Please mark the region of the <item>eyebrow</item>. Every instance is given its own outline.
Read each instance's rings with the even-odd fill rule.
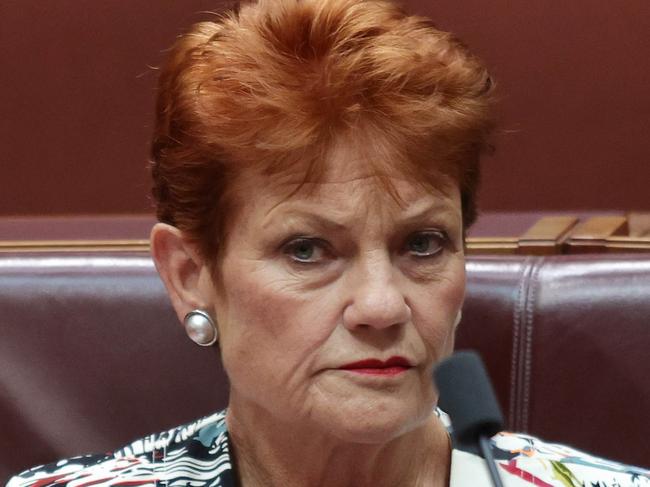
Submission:
[[[411,214],[407,214],[396,221],[396,225],[400,227],[408,227],[424,219],[434,218],[440,220],[440,223],[450,222],[450,217],[457,217],[458,221],[462,221],[462,214],[449,204],[437,202],[433,204],[424,206],[423,208],[413,210]],[[343,231],[349,228],[347,224],[335,220],[304,209],[292,209],[281,215],[282,220],[294,218],[300,219],[314,225],[329,231]],[[263,223],[263,229],[277,224],[275,222],[280,215],[273,215]]]
[[[294,218],[300,219],[309,223],[313,223],[317,226],[330,230],[342,231],[346,229],[347,225],[311,212],[303,210],[291,210],[286,213],[279,215],[274,215],[263,222],[262,227],[265,228],[276,224],[275,220],[281,216],[283,220]]]

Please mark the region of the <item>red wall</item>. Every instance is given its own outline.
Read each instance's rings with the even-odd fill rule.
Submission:
[[[406,1],[412,10],[429,15],[440,27],[456,32],[490,65],[499,85],[501,101],[501,130],[495,156],[485,161],[481,204],[485,210],[622,209],[649,209],[650,141],[650,3],[646,0],[609,1],[575,0],[571,2],[483,0]],[[198,12],[216,8],[220,2],[201,0],[120,1],[116,0],[21,0],[0,5],[0,215],[149,212],[147,161],[148,142],[151,126],[155,71],[150,68],[161,60],[161,52],[184,27],[207,16]]]
[[[650,2],[643,0],[610,1],[604,0],[541,1],[471,0],[435,2],[420,0],[418,10],[440,20],[438,25],[458,33],[491,66],[500,88],[502,131],[495,158],[484,163],[484,183],[481,201],[483,208],[504,210],[557,209],[650,209]]]

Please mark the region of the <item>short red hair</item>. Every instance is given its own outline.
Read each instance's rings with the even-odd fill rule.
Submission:
[[[305,180],[316,180],[323,170],[324,157],[335,139],[353,134],[390,151],[391,169],[412,176],[423,184],[435,184],[441,174],[450,175],[460,188],[465,229],[475,220],[479,156],[487,147],[492,125],[492,84],[485,66],[452,35],[436,29],[427,19],[409,15],[391,2],[379,0],[260,0],[222,15],[216,21],[199,23],[177,41],[160,73],[152,157],[153,190],[159,220],[175,225],[199,243],[204,256],[212,257],[225,237],[225,221],[232,206],[229,194],[236,177],[247,167],[269,174],[282,171],[301,171]],[[380,177],[387,168],[377,168]]]

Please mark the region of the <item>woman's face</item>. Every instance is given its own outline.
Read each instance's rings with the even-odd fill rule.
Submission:
[[[454,324],[464,297],[465,277],[459,190],[452,184],[432,193],[398,176],[391,180],[402,202],[398,202],[357,164],[351,151],[340,150],[333,156],[324,182],[302,189],[289,198],[295,184],[270,183],[267,177],[251,176],[240,184],[241,207],[233,221],[219,269],[221,285],[211,285],[207,294],[219,325],[222,360],[231,381],[231,414],[237,414],[238,408],[252,408],[277,420],[319,430],[343,440],[371,443],[386,441],[422,424],[429,417],[437,397],[431,382],[432,367],[452,351]]]

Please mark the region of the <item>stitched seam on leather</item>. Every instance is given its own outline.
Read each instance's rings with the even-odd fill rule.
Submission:
[[[518,386],[520,382],[519,376],[520,332],[522,308],[524,307],[525,301],[527,282],[527,276],[530,271],[529,265],[531,258],[526,258],[522,264],[521,273],[519,277],[519,282],[516,300],[513,312],[512,351],[511,360],[510,383],[509,422],[508,428],[516,431],[519,427],[519,400],[518,396],[519,390]]]
[[[516,431],[517,422],[516,413],[516,399],[517,365],[517,360],[519,319],[519,303],[521,299],[522,289],[524,285],[525,262],[520,273],[517,295],[513,310],[512,350],[511,355],[510,385],[509,410],[509,422],[508,429]]]
[[[525,273],[522,277],[523,281],[521,291],[522,291],[518,305],[518,318],[519,322],[518,331],[517,352],[516,391],[516,408],[515,413],[517,420],[516,432],[522,430],[523,426],[523,416],[522,412],[523,400],[524,366],[525,362],[526,318],[526,308],[527,300],[530,284],[530,278],[534,263],[534,259],[531,257],[526,260],[526,268]]]
[[[529,428],[529,413],[532,365],[532,347],[534,318],[537,292],[539,285],[539,276],[540,270],[544,262],[544,257],[537,258],[532,266],[528,289],[526,294],[526,298],[524,339],[525,347],[523,351],[523,374],[521,388],[522,402],[520,406],[521,410],[521,431],[528,432]]]

